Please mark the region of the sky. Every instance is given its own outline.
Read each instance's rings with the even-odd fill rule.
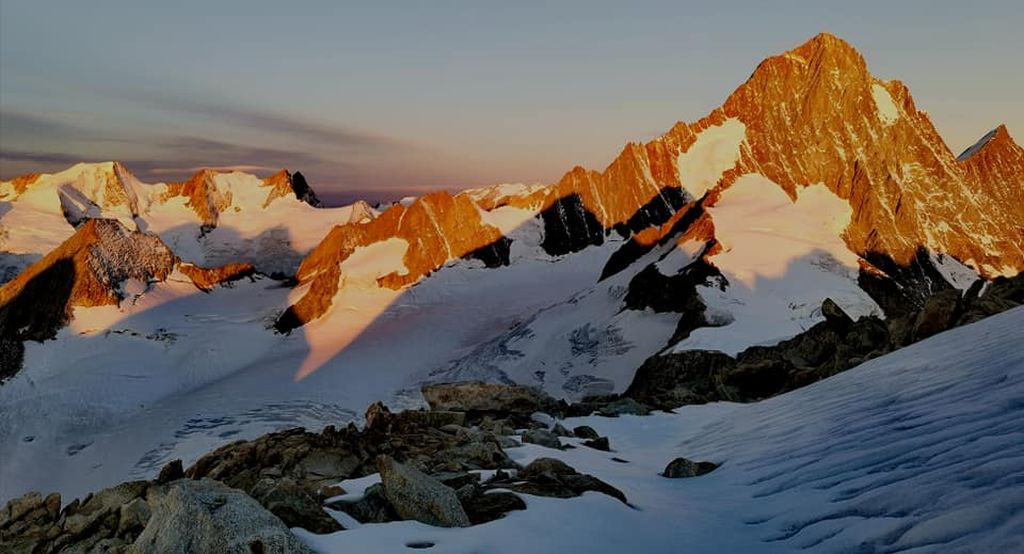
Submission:
[[[650,140],[680,120],[695,121],[720,105],[765,57],[783,52],[826,30],[848,40],[863,53],[875,77],[902,79],[956,154],[1002,122],[1014,136],[1024,136],[1024,1],[762,2],[758,0],[707,2],[501,2],[179,1],[173,2],[0,0],[0,177],[59,170],[79,161],[120,160],[146,181],[180,180],[201,167],[239,168],[260,174],[283,168],[302,171],[319,195],[336,202],[355,197],[373,199],[439,188],[457,189],[507,182],[553,182],[576,164],[601,170],[628,141]]]

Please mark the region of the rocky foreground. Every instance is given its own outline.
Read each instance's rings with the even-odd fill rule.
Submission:
[[[578,446],[608,453],[612,461],[629,463],[616,456],[608,438],[587,425],[568,430],[556,418],[594,414],[610,417],[648,414],[653,410],[718,400],[748,401],[772,396],[821,379],[931,335],[1024,303],[1022,279],[1002,279],[964,293],[944,291],[929,298],[923,308],[886,321],[868,317],[854,321],[828,300],[822,308],[827,320],[779,346],[750,348],[735,358],[712,352],[689,352],[664,356],[643,366],[624,395],[589,398],[573,405],[520,385],[472,383],[426,385],[421,392],[430,409],[392,413],[380,401],[367,408],[364,426],[328,427],[318,434],[299,428],[232,443],[204,456],[186,469],[179,460],[166,465],[154,480],[128,482],[64,504],[59,494],[26,493],[0,509],[0,551],[32,553],[61,552],[309,552],[291,531],[294,527],[321,535],[344,530],[345,516],[361,524],[411,520],[442,527],[464,527],[482,524],[527,507],[522,495],[573,498],[591,490],[629,504],[622,491],[557,459],[543,457],[521,466],[505,452],[528,443],[560,451],[574,446],[562,440],[570,436]],[[664,478],[693,477],[715,470],[715,463],[665,459]],[[364,491],[343,491],[339,482],[379,474],[381,480]]]
[[[554,458],[538,458],[524,467],[512,460],[505,451],[528,443],[563,450],[562,437],[582,437],[584,446],[609,452],[609,441],[587,425],[568,431],[553,418],[582,409],[555,400],[531,388],[515,385],[473,383],[428,386],[421,390],[431,409],[392,413],[379,402],[368,407],[364,427],[326,428],[319,433],[293,429],[223,446],[184,469],[180,461],[170,462],[153,481],[130,481],[63,505],[60,495],[31,492],[13,500],[0,510],[0,549],[4,552],[309,552],[288,528],[302,528],[319,535],[345,529],[325,508],[346,514],[361,524],[413,520],[440,527],[468,527],[500,518],[509,511],[527,509],[521,495],[573,498],[591,490],[629,503],[623,492]],[[714,469],[714,464],[678,459],[668,464],[665,477],[693,477]],[[378,473],[381,481],[363,491],[344,491],[338,482]],[[646,412],[646,408],[630,400],[604,403],[605,414]]]

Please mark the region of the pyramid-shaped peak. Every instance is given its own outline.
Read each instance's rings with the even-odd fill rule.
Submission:
[[[966,161],[984,150],[988,149],[1006,147],[1013,147],[1017,146],[1010,134],[1005,124],[1001,124],[993,129],[980,138],[977,142],[962,152],[956,159],[960,161]]]

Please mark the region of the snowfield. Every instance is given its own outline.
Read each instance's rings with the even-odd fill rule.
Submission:
[[[717,404],[683,407],[671,415],[573,418],[565,426],[588,424],[611,439],[612,454],[581,447],[563,452],[528,444],[508,451],[521,464],[539,457],[556,457],[623,490],[633,508],[597,492],[566,500],[525,496],[528,508],[490,523],[466,529],[440,529],[412,521],[364,525],[325,536],[294,530],[307,544],[322,552],[402,552],[413,542],[431,542],[433,553],[702,552],[1017,552],[1024,551],[1024,348],[1024,308],[1020,308],[942,334],[797,391],[753,404]],[[657,475],[670,460],[680,456],[722,464],[716,471],[699,478],[672,480]],[[354,493],[376,481],[372,476],[341,485]]]

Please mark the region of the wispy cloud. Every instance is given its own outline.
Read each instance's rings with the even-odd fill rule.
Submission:
[[[358,130],[342,125],[319,122],[288,114],[239,105],[234,105],[213,101],[206,101],[167,94],[163,92],[118,90],[116,94],[124,99],[158,111],[180,115],[198,116],[205,120],[266,133],[289,135],[296,138],[314,141],[318,144],[336,149],[361,150],[390,150],[410,148],[409,144],[393,138]]]

